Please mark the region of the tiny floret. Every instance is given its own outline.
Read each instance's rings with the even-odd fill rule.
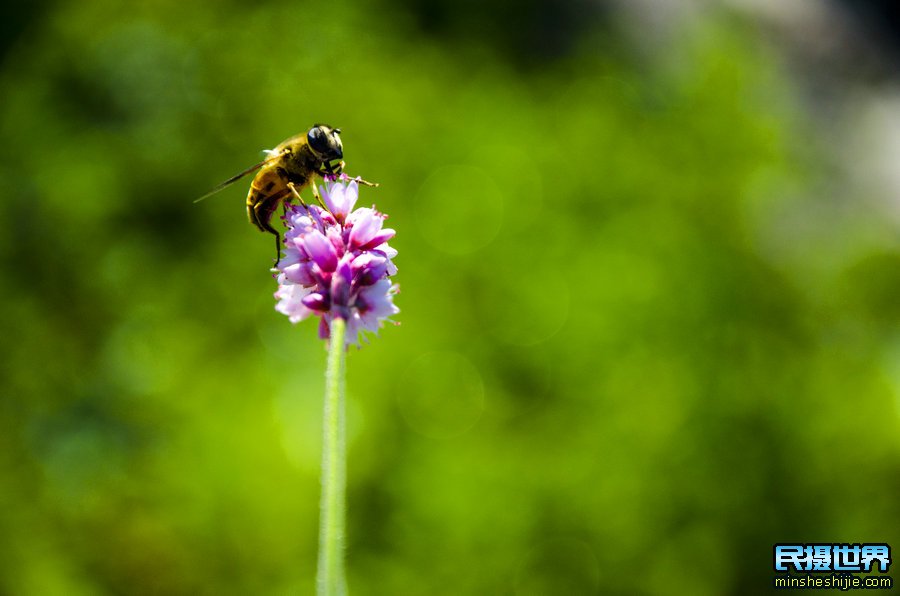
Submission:
[[[393,229],[383,227],[386,216],[371,208],[353,209],[358,199],[359,187],[358,182],[345,178],[327,183],[319,189],[328,211],[317,206],[287,205],[284,218],[288,228],[285,235],[284,254],[276,268],[279,287],[275,294],[277,311],[286,315],[293,324],[313,315],[320,317],[319,334],[322,339],[329,338],[331,322],[336,318],[345,319],[347,327],[346,343],[359,345],[366,332],[376,333],[383,323],[399,312],[392,299],[399,289],[390,279],[398,270],[391,259],[398,253],[386,243],[396,234]]]

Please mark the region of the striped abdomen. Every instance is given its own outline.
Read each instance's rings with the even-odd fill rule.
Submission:
[[[262,169],[252,180],[246,201],[248,217],[251,223],[262,231],[278,235],[277,231],[271,226],[270,221],[279,205],[285,200],[289,201],[293,194],[286,184],[290,181],[294,182],[294,186],[298,192],[308,184],[308,179],[300,180],[295,176],[288,177],[284,170],[276,166],[270,166]]]

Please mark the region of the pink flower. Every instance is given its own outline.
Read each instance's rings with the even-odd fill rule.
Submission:
[[[327,182],[320,192],[329,211],[314,205],[307,207],[290,204],[284,218],[289,228],[285,236],[285,254],[277,266],[279,287],[275,294],[277,311],[287,315],[293,324],[312,315],[320,317],[319,336],[326,340],[329,336],[331,322],[336,318],[343,318],[347,324],[346,345],[359,344],[366,332],[377,333],[382,324],[400,311],[392,302],[399,288],[389,280],[398,270],[391,260],[398,253],[386,243],[395,235],[395,230],[382,227],[386,216],[371,208],[353,209],[357,201],[359,188],[356,180]]]

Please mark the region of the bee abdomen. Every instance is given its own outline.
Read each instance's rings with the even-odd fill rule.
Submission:
[[[289,189],[283,189],[271,194],[267,194],[256,189],[251,188],[247,198],[247,208],[249,221],[263,231],[273,231],[269,222],[274,212],[280,203],[291,194]]]

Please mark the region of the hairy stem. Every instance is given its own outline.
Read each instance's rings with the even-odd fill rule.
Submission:
[[[317,580],[317,596],[344,596],[347,592],[344,563],[346,467],[345,414],[345,343],[346,321],[336,318],[331,324],[326,376],[324,420],[319,549]]]

